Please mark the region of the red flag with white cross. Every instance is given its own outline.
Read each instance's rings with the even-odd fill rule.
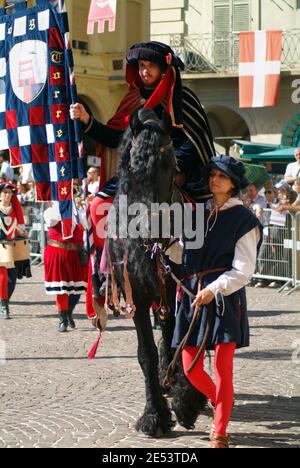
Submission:
[[[278,100],[279,95],[281,63],[282,43],[282,31],[257,31],[253,32],[244,32],[240,33],[240,52],[239,75],[239,86],[240,108],[253,108],[275,106]]]

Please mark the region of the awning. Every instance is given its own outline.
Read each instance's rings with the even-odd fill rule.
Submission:
[[[246,168],[246,176],[250,183],[255,183],[259,189],[262,189],[266,183],[270,180],[270,176],[267,171],[265,167],[263,166],[250,163],[244,163],[244,164]]]
[[[266,162],[275,162],[273,161],[281,162],[294,161],[294,157],[295,147],[287,147],[285,148],[279,145],[273,145],[261,143],[255,143],[247,141],[239,140],[234,140],[234,143],[241,147],[241,153],[240,155],[241,159],[245,159]]]
[[[242,140],[233,140],[234,143],[240,146],[243,152],[249,154],[256,154],[264,152],[272,151],[277,150],[279,146],[278,145],[274,145],[261,143],[256,143],[248,141]]]
[[[281,162],[293,161],[295,160],[294,156],[295,148],[286,148],[282,149],[283,148],[272,151],[263,152],[256,154],[252,154],[248,153],[248,154],[244,153],[240,155],[241,159],[250,159],[265,162],[276,162],[274,161]]]

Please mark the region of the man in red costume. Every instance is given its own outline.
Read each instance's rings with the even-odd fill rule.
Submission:
[[[172,137],[177,163],[177,182],[188,195],[200,200],[208,197],[207,189],[204,185],[203,169],[215,154],[215,150],[211,130],[204,110],[199,100],[191,90],[182,86],[180,71],[184,69],[184,65],[180,59],[169,46],[158,42],[149,42],[135,45],[128,51],[127,58],[126,78],[128,85],[128,92],[120,104],[113,118],[105,125],[97,121],[78,103],[71,106],[70,113],[72,119],[80,120],[85,128],[85,132],[95,140],[102,145],[102,162],[110,163],[115,154],[123,136],[129,125],[131,116],[134,111],[142,107],[153,109],[159,118],[163,117],[164,112],[168,113],[172,121]],[[95,228],[104,219],[103,211],[99,205],[112,201],[118,189],[118,180],[115,176],[103,187],[91,206],[91,211],[94,227],[94,237],[99,248],[103,247],[105,236],[105,232]]]
[[[44,275],[46,294],[56,296],[56,304],[59,320],[59,332],[67,332],[68,328],[74,329],[76,325],[73,318],[73,311],[80,298],[80,295],[85,292],[87,283],[87,265],[82,260],[82,256],[84,241],[84,220],[80,220],[77,211],[73,213],[74,221],[76,225],[72,238],[65,240],[62,235],[62,224],[57,202],[53,202],[51,207],[45,211],[44,216],[46,224],[49,228],[48,237],[48,242],[44,254]]]
[[[25,230],[25,224],[23,215],[21,205],[17,197],[17,188],[10,183],[0,183],[0,243],[4,246],[10,241],[20,236],[24,237],[28,235]],[[9,279],[8,270],[14,269],[15,267],[13,259],[9,261],[2,256],[0,252],[0,291],[1,311],[2,317],[6,320],[10,318],[9,309],[9,290],[8,292]]]

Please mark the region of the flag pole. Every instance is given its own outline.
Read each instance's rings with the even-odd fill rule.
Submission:
[[[262,30],[262,0],[259,0],[259,13],[258,11],[259,17],[259,22],[258,29],[261,30]]]

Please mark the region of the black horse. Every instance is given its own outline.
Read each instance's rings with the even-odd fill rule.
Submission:
[[[162,383],[168,366],[173,357],[171,344],[175,321],[175,307],[176,283],[170,278],[160,278],[157,256],[157,251],[153,246],[169,244],[170,239],[150,238],[151,224],[150,209],[153,203],[164,203],[171,204],[175,186],[176,161],[170,136],[172,125],[168,116],[164,116],[164,121],[160,121],[152,110],[143,109],[138,111],[132,116],[130,128],[125,134],[120,150],[121,158],[119,168],[119,189],[108,222],[108,256],[114,279],[113,283],[118,283],[126,297],[127,313],[133,316],[138,338],[138,360],[144,374],[146,391],[146,404],[143,416],[137,421],[136,430],[147,436],[156,437],[169,433],[174,425],[172,414],[167,401]],[[172,398],[172,407],[179,423],[188,429],[192,429],[197,418],[206,405],[206,398],[191,385],[184,375],[181,364],[178,363],[172,386],[168,390]],[[162,338],[159,345],[159,352],[155,343],[150,316],[150,309],[153,302],[161,300],[162,281],[164,285],[165,304],[162,310],[165,314],[168,305],[172,307],[162,322]],[[128,207],[135,203],[140,207],[138,221],[136,214],[128,215]],[[178,266],[170,262],[173,271],[178,274]]]

